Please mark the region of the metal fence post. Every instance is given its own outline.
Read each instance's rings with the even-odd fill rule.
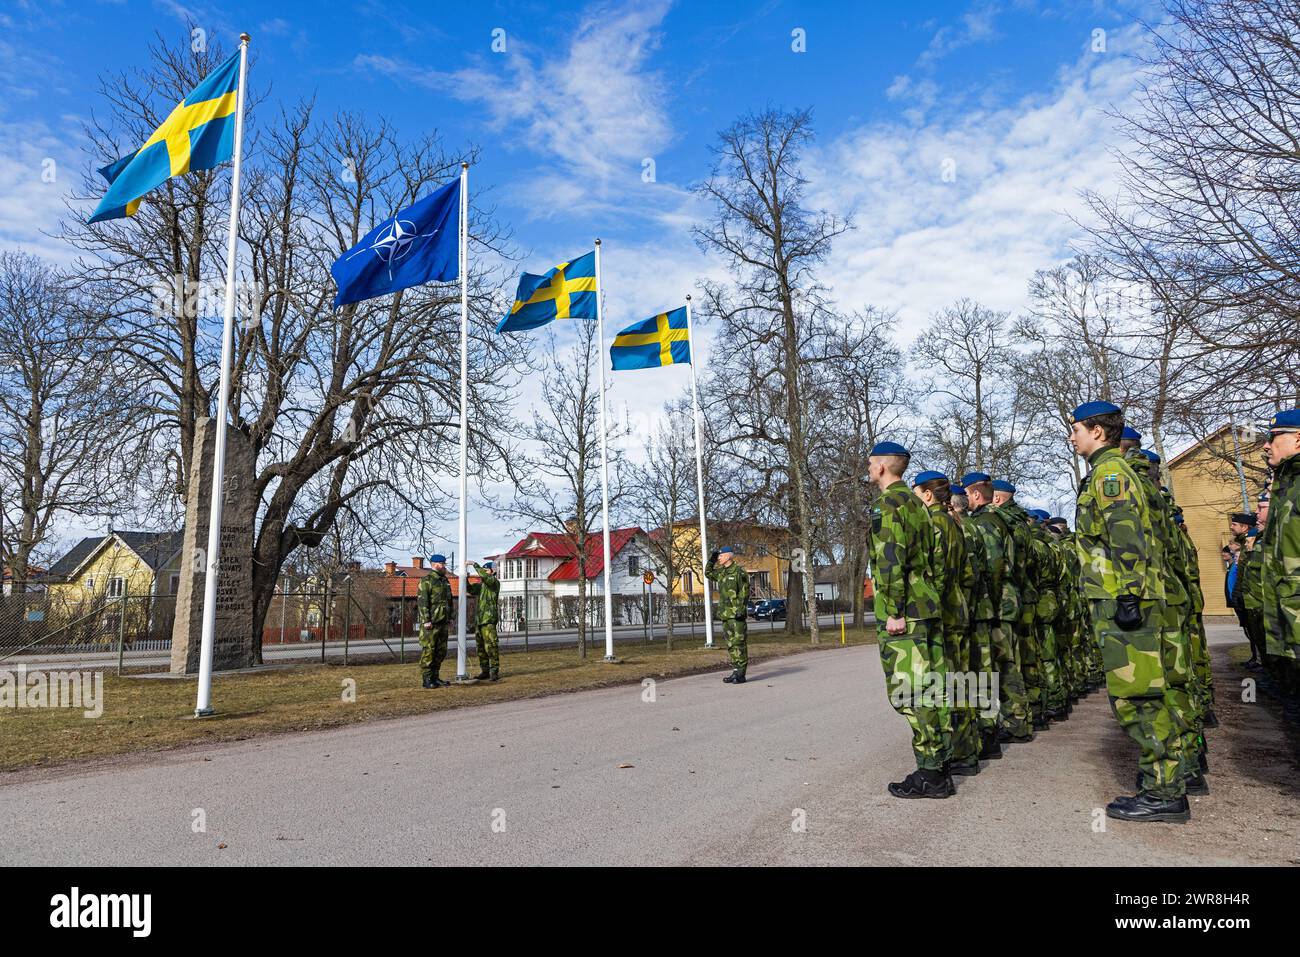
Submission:
[[[345,623],[344,646],[344,661],[345,667],[349,662],[350,621],[352,605],[351,604],[352,580],[349,575],[347,586],[345,601]]]
[[[126,621],[128,594],[128,590],[124,584],[123,593],[121,601],[121,607],[119,625],[118,656],[117,675],[121,676],[123,672],[124,644],[126,625]]]

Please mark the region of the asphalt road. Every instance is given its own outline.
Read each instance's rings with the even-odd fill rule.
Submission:
[[[745,686],[724,686],[718,673],[659,682],[652,703],[636,685],[373,723],[320,733],[278,736],[116,761],[93,769],[19,772],[0,779],[0,864],[801,864],[1010,864],[1119,865],[1300,863],[1300,801],[1293,748],[1271,705],[1240,702],[1240,670],[1225,653],[1239,631],[1215,628],[1220,729],[1211,733],[1212,795],[1193,799],[1193,821],[1185,825],[1127,825],[1100,817],[1100,807],[1131,784],[1136,752],[1116,727],[1100,692],[1083,701],[1072,718],[959,783],[959,795],[946,801],[898,801],[884,787],[910,769],[907,728],[887,704],[876,648],[867,646],[791,656],[756,664]],[[192,827],[201,808],[207,830]],[[473,694],[472,687],[430,693]]]
[[[33,668],[90,669],[115,668],[118,660],[116,651],[40,654],[38,647],[0,660],[0,669],[12,669],[23,663]],[[320,660],[322,643],[315,641],[269,644],[263,645],[263,662]],[[400,639],[391,637],[385,640],[371,639],[350,642],[346,652],[352,656],[399,654],[403,646]],[[167,668],[170,664],[170,651],[126,650],[123,663],[130,668]],[[576,645],[577,629],[532,632],[528,639],[528,648],[569,645]],[[642,625],[616,626],[613,631],[616,653],[620,642],[642,642],[647,632]],[[695,637],[702,641],[704,636],[704,624],[696,623],[693,633],[690,623],[677,623],[674,628],[674,639]],[[502,650],[521,650],[524,646],[523,632],[510,632],[499,635]],[[750,632],[762,634],[783,630],[784,622],[758,621],[750,620]],[[343,659],[345,651],[343,641],[332,639],[326,643],[326,659]],[[405,638],[406,661],[411,661],[419,658],[419,638],[412,635]],[[836,615],[823,615],[818,617],[821,628],[832,628],[838,633],[840,618]],[[588,641],[603,650],[605,637],[602,626],[588,633]],[[666,637],[666,628],[661,624],[648,629],[653,639]],[[467,658],[474,658],[476,645],[472,635],[466,639]],[[726,644],[720,628],[715,622],[714,642],[721,647]],[[456,639],[454,633],[449,640],[449,653],[454,663],[456,652]],[[868,612],[864,620],[869,624],[874,622],[874,616]]]

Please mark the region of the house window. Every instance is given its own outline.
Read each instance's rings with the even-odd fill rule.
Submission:
[[[85,580],[85,590],[90,593],[93,593],[95,589],[95,580],[94,576],[88,576]]]
[[[532,579],[538,577],[538,560],[535,558],[524,559],[525,569],[525,577]]]
[[[627,565],[628,569],[627,573],[629,577],[637,577],[640,573],[639,556],[633,555],[628,558]]]
[[[124,581],[123,577],[114,577],[109,579],[108,583],[107,598],[122,598],[125,590]]]
[[[692,571],[688,570],[684,572],[682,579],[682,587],[684,592],[689,593],[693,593],[694,589],[693,580],[693,575]]]
[[[169,594],[173,595],[177,595],[179,591],[180,578],[179,574],[171,574],[169,581]]]

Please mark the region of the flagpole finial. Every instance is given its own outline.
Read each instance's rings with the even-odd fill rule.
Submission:
[[[466,161],[462,161],[461,166],[463,170],[468,169],[470,164]]]
[[[595,244],[596,246],[600,246],[602,241],[598,238],[595,239]]]
[[[692,296],[688,293],[685,298],[689,303],[692,299]]]

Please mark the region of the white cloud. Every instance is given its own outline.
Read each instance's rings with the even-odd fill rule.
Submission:
[[[21,249],[57,261],[69,261],[75,253],[66,243],[45,234],[56,230],[60,219],[66,214],[65,201],[70,194],[77,176],[77,156],[71,146],[72,134],[60,135],[40,120],[21,122],[0,121],[0,247]]]
[[[1121,54],[1140,40],[1135,28],[1112,35],[1109,54],[1086,54],[1059,74],[1053,88],[1003,107],[941,115],[923,123],[873,124],[845,134],[810,155],[813,205],[852,215],[858,228],[837,241],[827,274],[838,300],[846,309],[868,304],[899,310],[902,332],[909,337],[921,328],[933,311],[968,295],[998,309],[1017,309],[1024,303],[1027,281],[1036,269],[1049,268],[1068,258],[1079,231],[1069,214],[1083,214],[1082,189],[1106,190],[1117,174],[1107,149],[1115,143],[1114,123],[1106,108],[1123,103],[1136,90],[1136,65]]]

